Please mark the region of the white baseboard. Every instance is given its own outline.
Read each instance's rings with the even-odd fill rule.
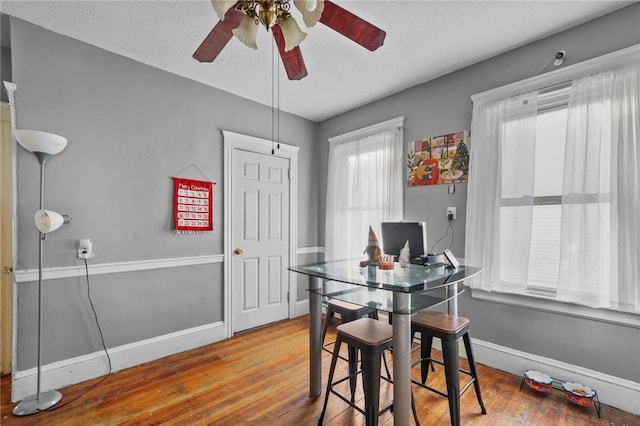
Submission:
[[[294,318],[297,317],[305,315],[309,313],[309,304],[308,300],[300,300],[302,301],[297,301],[295,305],[295,311],[293,315]]]
[[[599,400],[602,403],[636,415],[640,415],[640,383],[634,382],[589,369],[536,355],[523,352],[477,339],[472,338],[473,351],[476,362],[521,377],[526,370],[535,370],[543,372],[556,379],[580,383],[593,389],[597,392]],[[441,351],[440,339],[434,339],[433,348]],[[464,345],[460,342],[460,355],[466,357]]]
[[[223,322],[209,324],[113,348],[108,349],[112,364],[113,372],[121,370],[168,356],[226,339],[226,328]],[[93,353],[45,365],[41,369],[41,391],[61,388],[105,375],[108,371],[108,362],[104,351],[98,351]],[[37,372],[35,367],[30,369],[14,372],[11,398],[12,402],[17,402],[36,393]]]

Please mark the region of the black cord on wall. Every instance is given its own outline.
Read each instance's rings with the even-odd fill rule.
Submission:
[[[435,253],[434,250],[435,246],[441,241],[445,238],[446,238],[449,233],[449,229],[451,229],[452,233],[451,238],[451,242],[448,248],[451,249],[453,245],[454,241],[454,229],[452,225],[453,220],[451,217],[448,221],[448,226],[444,235],[440,238],[433,244],[431,248],[430,253]]]
[[[99,381],[90,387],[85,391],[80,393],[74,398],[61,405],[55,405],[50,408],[42,411],[54,411],[67,405],[71,404],[79,398],[83,396],[94,388],[101,384],[111,375],[112,371],[112,364],[109,353],[108,353],[104,339],[103,333],[101,329],[97,313],[93,304],[90,293],[90,284],[89,277],[88,264],[86,259],[84,259],[87,288],[87,296],[92,311],[94,315],[96,325],[98,329],[100,335],[102,346],[107,358],[109,367],[107,374]]]

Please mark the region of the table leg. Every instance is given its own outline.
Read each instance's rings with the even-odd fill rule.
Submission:
[[[409,293],[395,292],[393,294],[393,379],[394,409],[393,413],[394,417],[394,425],[399,426],[410,426],[412,413],[411,408],[411,321],[410,306],[411,298]]]
[[[458,313],[458,298],[454,297],[458,291],[458,283],[454,283],[446,287],[446,296],[449,300],[447,302],[447,313],[455,315],[459,314]]]
[[[309,291],[309,336],[310,362],[309,366],[310,378],[310,382],[309,397],[315,397],[321,396],[322,391],[322,304],[321,306],[322,296],[316,292]],[[323,282],[322,278],[310,276],[309,281],[310,290],[319,290],[322,288]]]

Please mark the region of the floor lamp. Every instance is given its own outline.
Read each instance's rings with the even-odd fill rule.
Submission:
[[[41,392],[41,364],[42,328],[42,280],[43,258],[43,244],[47,234],[54,231],[71,220],[68,216],[59,214],[52,211],[44,210],[44,176],[45,164],[48,158],[62,151],[67,146],[67,139],[61,136],[44,132],[28,130],[15,130],[15,138],[21,146],[35,155],[40,163],[40,200],[39,209],[35,214],[35,224],[39,232],[38,282],[38,332],[37,355],[37,390],[35,395],[18,402],[12,413],[17,416],[24,416],[34,414],[47,409],[56,404],[62,397],[61,393],[56,390]]]

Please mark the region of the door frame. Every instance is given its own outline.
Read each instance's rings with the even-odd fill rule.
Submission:
[[[231,201],[233,190],[233,161],[234,155],[237,150],[247,151],[261,154],[270,155],[273,147],[273,142],[268,140],[223,130],[224,160],[224,179],[223,192],[224,218],[223,222],[224,230],[224,306],[224,321],[227,338],[233,336],[232,293],[231,283],[233,282],[231,259],[233,253],[232,240],[232,232],[233,222]],[[289,160],[289,245],[288,256],[289,266],[296,265],[297,256],[297,209],[298,199],[297,195],[298,179],[298,155],[299,147],[280,143],[280,147],[273,155]],[[288,317],[292,318],[295,313],[295,308],[297,297],[297,283],[295,279],[296,274],[289,271],[288,305],[289,309]]]
[[[16,326],[15,315],[16,296],[15,281],[13,273],[15,269],[16,238],[16,169],[17,145],[14,137],[15,117],[15,111],[12,105],[2,102],[1,111],[3,122],[9,122],[9,141],[3,140],[3,145],[2,165],[1,169],[3,174],[2,183],[2,220],[2,244],[0,260],[2,264],[0,268],[9,267],[11,271],[7,274],[1,271],[3,283],[0,298],[0,319],[2,323],[0,334],[0,346],[2,351],[0,371],[2,375],[11,373],[15,371],[16,353]],[[5,86],[11,102],[16,88],[11,82],[7,85],[5,81]]]

